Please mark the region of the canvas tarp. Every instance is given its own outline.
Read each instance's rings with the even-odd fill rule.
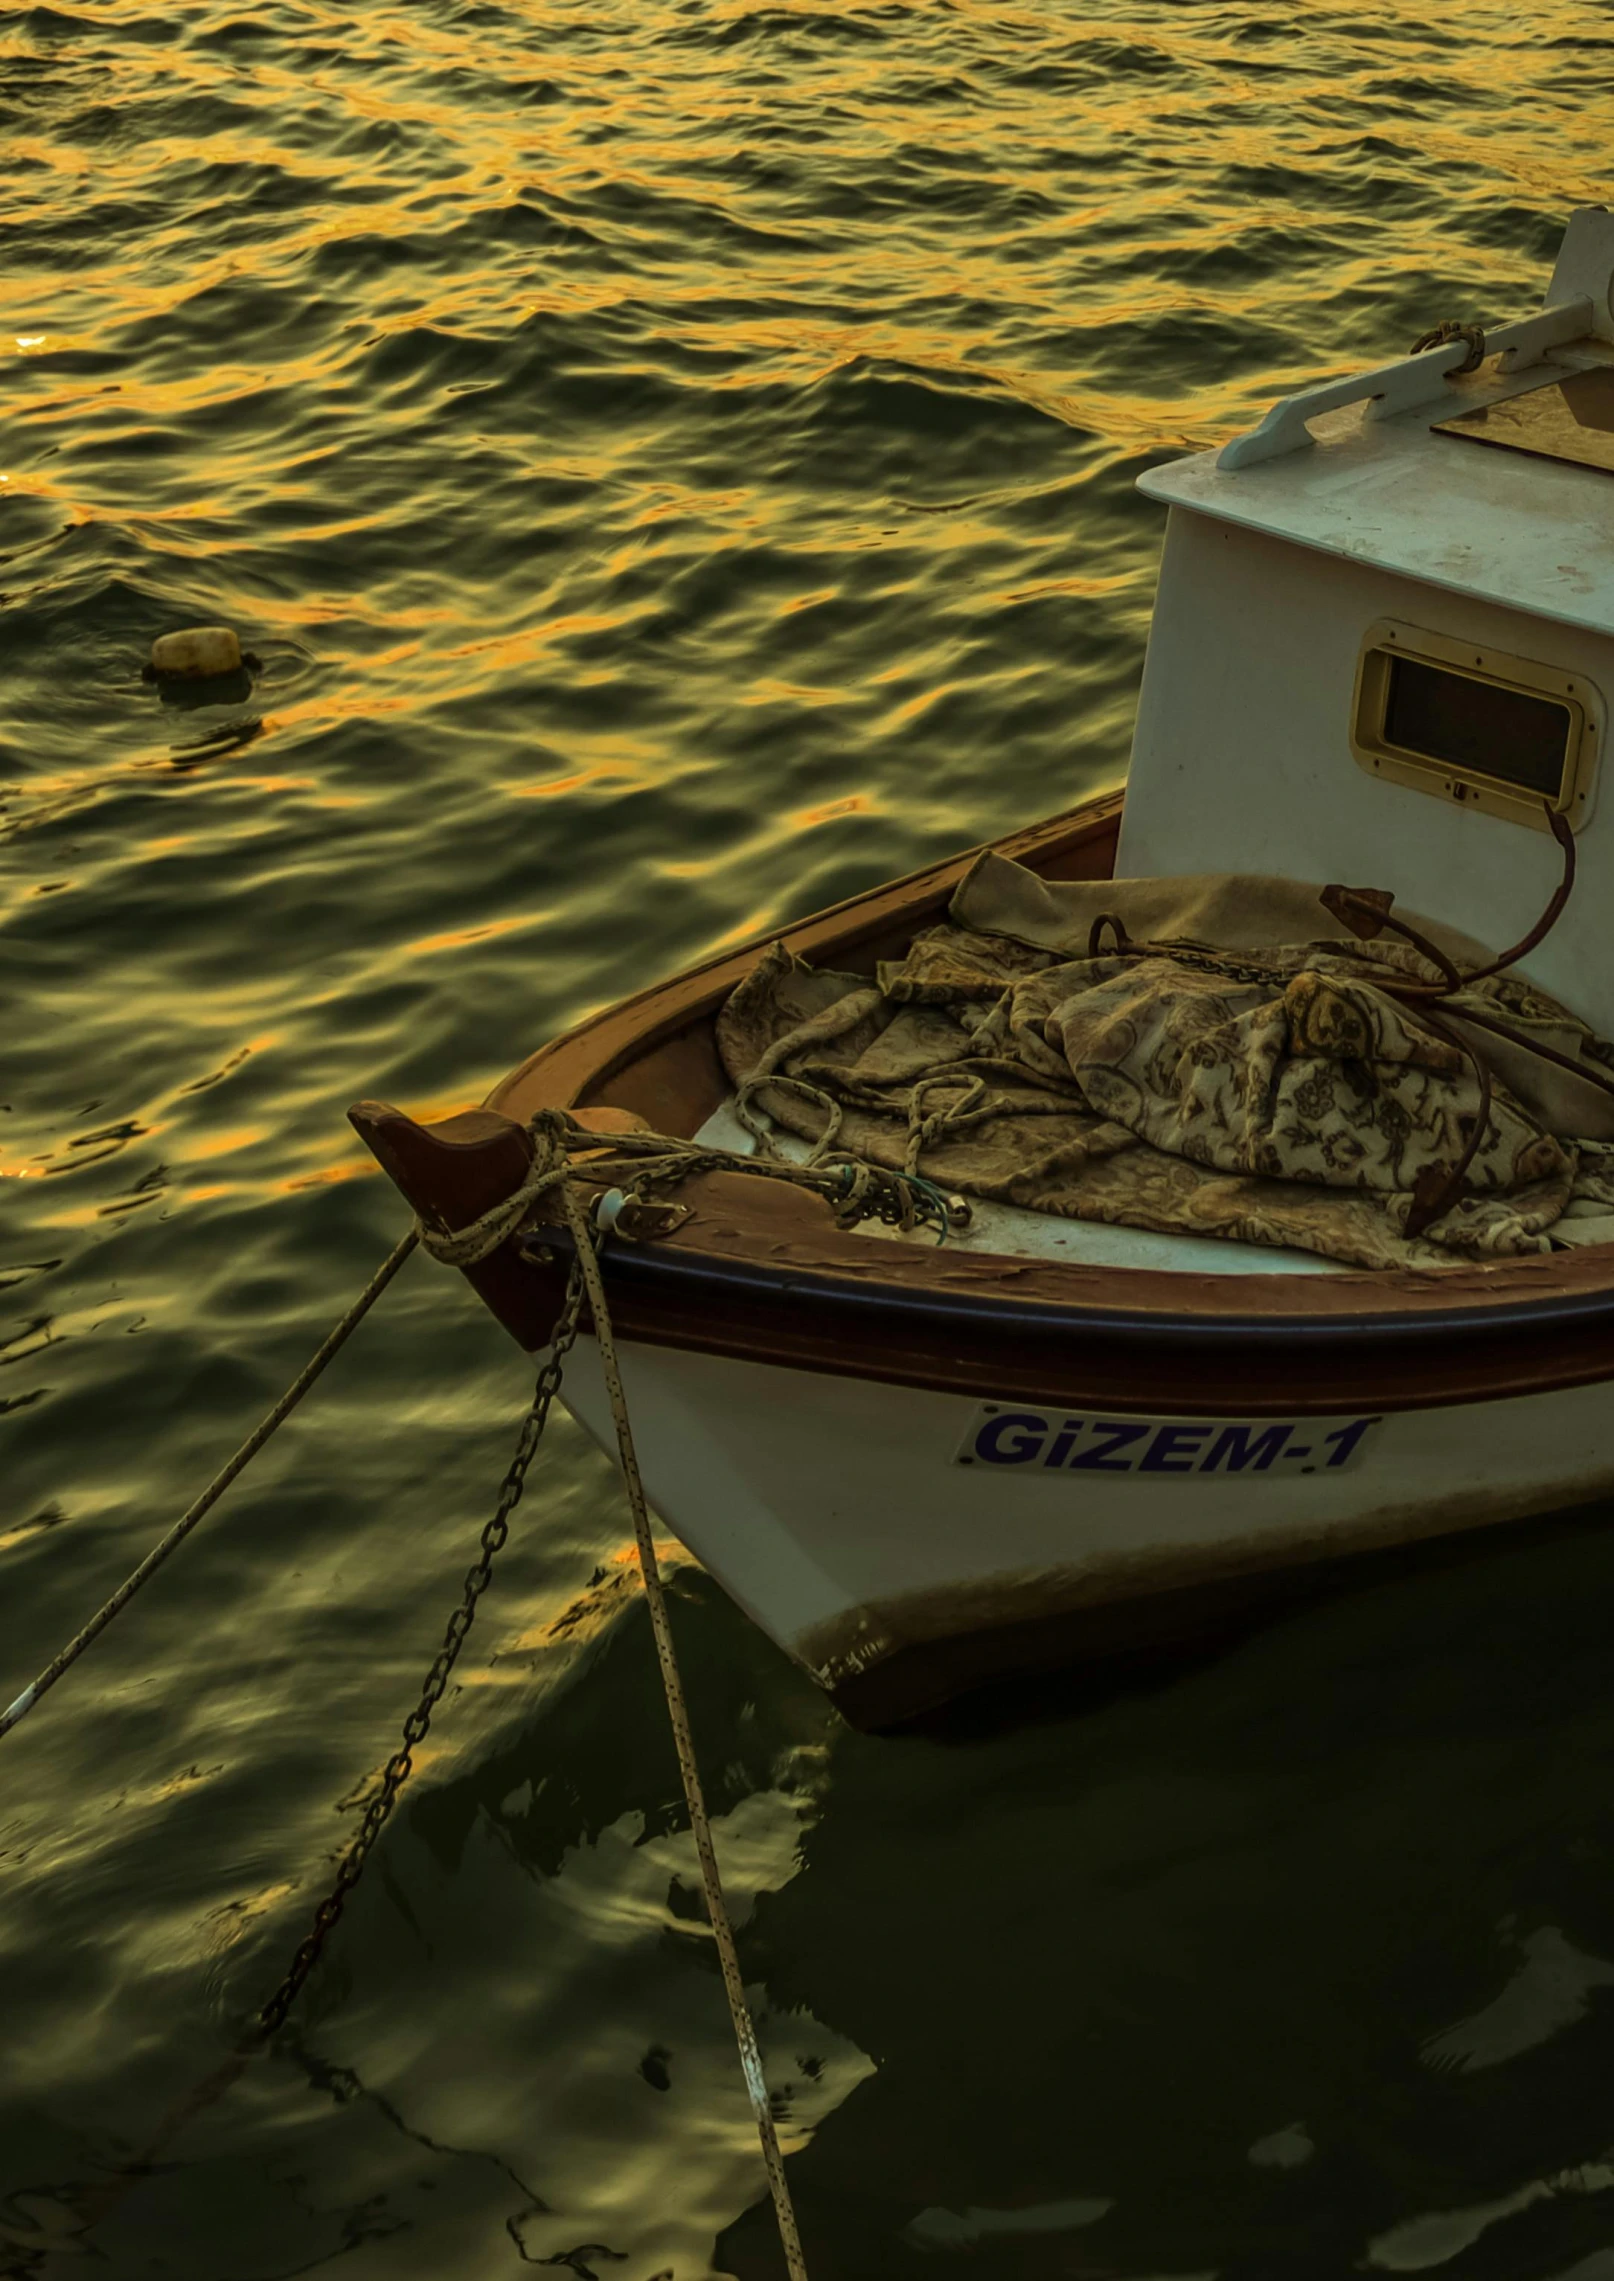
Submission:
[[[1475,982],[1449,1002],[1448,1034],[1381,985],[1431,978],[1423,955],[1389,935],[1364,943],[1335,932],[1314,885],[1256,876],[1053,883],[988,853],[959,886],[946,923],[926,931],[874,977],[812,969],[774,945],[735,991],[718,1019],[718,1048],[744,1108],[805,1139],[958,1190],[1061,1215],[1306,1250],[1361,1267],[1434,1266],[1614,1238],[1614,1097],[1593,1082],[1460,1019],[1498,1015],[1575,1063],[1614,1076],[1614,1052],[1557,1002],[1510,973]],[[1419,1235],[1405,1232],[1418,1174],[1456,1162],[1482,1105],[1476,1075],[1451,1030],[1483,1051],[1493,1081],[1489,1116],[1457,1201]],[[1436,924],[1416,923],[1464,970],[1489,961],[1484,947]],[[1088,953],[1101,914],[1121,922],[1128,948]]]

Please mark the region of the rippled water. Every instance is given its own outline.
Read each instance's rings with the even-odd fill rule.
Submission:
[[[1230,431],[1286,383],[1396,350],[1434,318],[1533,306],[1567,209],[1606,192],[1614,37],[1594,6],[1278,10],[1266,0],[751,6],[746,0],[258,0],[0,9],[2,835],[0,1699],[81,1621],[264,1408],[398,1232],[400,1212],[342,1122],[354,1095],[461,1106],[559,1025],[681,961],[1116,781],[1123,771],[1159,534],[1138,470]],[[1612,1552],[1595,1523],[1318,1609],[1152,1690],[946,1741],[857,1739],[692,1568],[676,1611],[815,2281],[921,2273],[1287,2276],[1373,2271],[1608,2281],[1614,2273]],[[0,2238],[10,2271],[184,2277],[496,2275],[526,2262],[631,2281],[780,2271],[708,1946],[613,1475],[560,1425],[419,1776],[287,2040],[128,2175],[275,1979],[413,1695],[507,1455],[527,1373],[457,1280],[416,1261],[310,1404],[160,1581],[0,1753]],[[138,674],[156,632],[208,619],[239,626],[263,674],[225,708],[165,705]]]

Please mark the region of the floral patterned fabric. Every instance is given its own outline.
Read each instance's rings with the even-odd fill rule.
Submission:
[[[1477,1024],[1447,1019],[1448,1035],[1383,985],[1432,979],[1422,956],[1397,939],[1273,942],[1245,948],[1175,936],[1074,957],[1065,947],[957,922],[972,905],[967,881],[948,924],[927,931],[874,978],[808,969],[775,945],[737,989],[718,1021],[718,1046],[743,1108],[811,1142],[925,1175],[940,1185],[1068,1216],[1308,1250],[1358,1267],[1434,1266],[1614,1237],[1614,1106],[1595,1084],[1488,1038]],[[1595,1072],[1614,1071],[1614,1052],[1547,995],[1510,974],[1469,985],[1450,1013],[1505,1018]],[[1492,1079],[1489,1113],[1457,1201],[1418,1236],[1405,1232],[1419,1173],[1448,1170],[1460,1156],[1483,1106],[1475,1071],[1450,1029],[1484,1052]],[[1087,885],[1070,929],[1086,935],[1093,901],[1128,927],[1129,882]],[[1173,882],[1145,882],[1150,919]],[[1238,881],[1216,883],[1236,915]]]

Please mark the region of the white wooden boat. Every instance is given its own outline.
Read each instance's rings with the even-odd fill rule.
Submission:
[[[982,1204],[954,1241],[840,1227],[817,1195],[715,1169],[679,1189],[689,1214],[659,1237],[608,1236],[602,1253],[646,1486],[664,1519],[754,1618],[861,1724],[889,1723],[990,1675],[1179,1638],[1336,1560],[1574,1506],[1614,1490],[1614,1246],[1600,1240],[1438,1267],[1348,1268],[1310,1254]],[[1220,873],[1373,880],[1415,909],[1492,945],[1518,937],[1555,890],[1562,861],[1545,812],[1573,833],[1579,884],[1520,970],[1607,1035],[1614,1032],[1614,808],[1597,791],[1614,660],[1614,214],[1573,215],[1542,309],[1475,342],[1463,337],[1283,401],[1249,434],[1142,479],[1169,515],[1128,788],[1012,834],[998,850],[1048,883]],[[356,1125],[416,1210],[461,1228],[519,1185],[531,1158],[527,1121],[544,1108],[749,1148],[714,1040],[716,1016],[767,945],[758,942],[649,989],[537,1051],[476,1110],[428,1129],[375,1102],[354,1109]],[[976,850],[768,937],[814,964],[869,974],[945,912]],[[550,1213],[467,1273],[488,1305],[528,1350],[545,1344],[567,1278],[567,1240]],[[604,1446],[614,1439],[592,1338],[583,1336],[568,1366],[563,1398]]]

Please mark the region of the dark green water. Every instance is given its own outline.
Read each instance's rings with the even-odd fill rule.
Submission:
[[[1263,0],[748,6],[746,0],[101,2],[1,11],[0,976],[0,1701],[85,1617],[276,1394],[400,1229],[342,1120],[361,1093],[432,1111],[466,1103],[559,1025],[688,958],[1117,781],[1124,768],[1159,535],[1138,470],[1231,430],[1286,384],[1396,350],[1441,315],[1507,316],[1536,302],[1566,210],[1607,191],[1614,34],[1596,6],[1278,10]],[[1598,1522],[1314,1610],[1155,1688],[955,1741],[857,1739],[693,1569],[675,1611],[815,2281],[925,2274],[1279,2277],[1438,2270],[1458,2281],[1609,2281],[1614,2274],[1614,1556]],[[613,1475],[559,1425],[421,1771],[289,2035],[129,2185],[121,2173],[274,1983],[413,1696],[509,1452],[527,1372],[455,1278],[417,1260],[308,1407],[158,1583],[0,1753],[0,2271],[206,2281],[514,2274],[524,2263],[630,2281],[780,2271],[709,1945],[693,1927],[692,1860]],[[166,708],[138,674],[156,632],[222,618],[265,662],[251,697],[218,711]]]

